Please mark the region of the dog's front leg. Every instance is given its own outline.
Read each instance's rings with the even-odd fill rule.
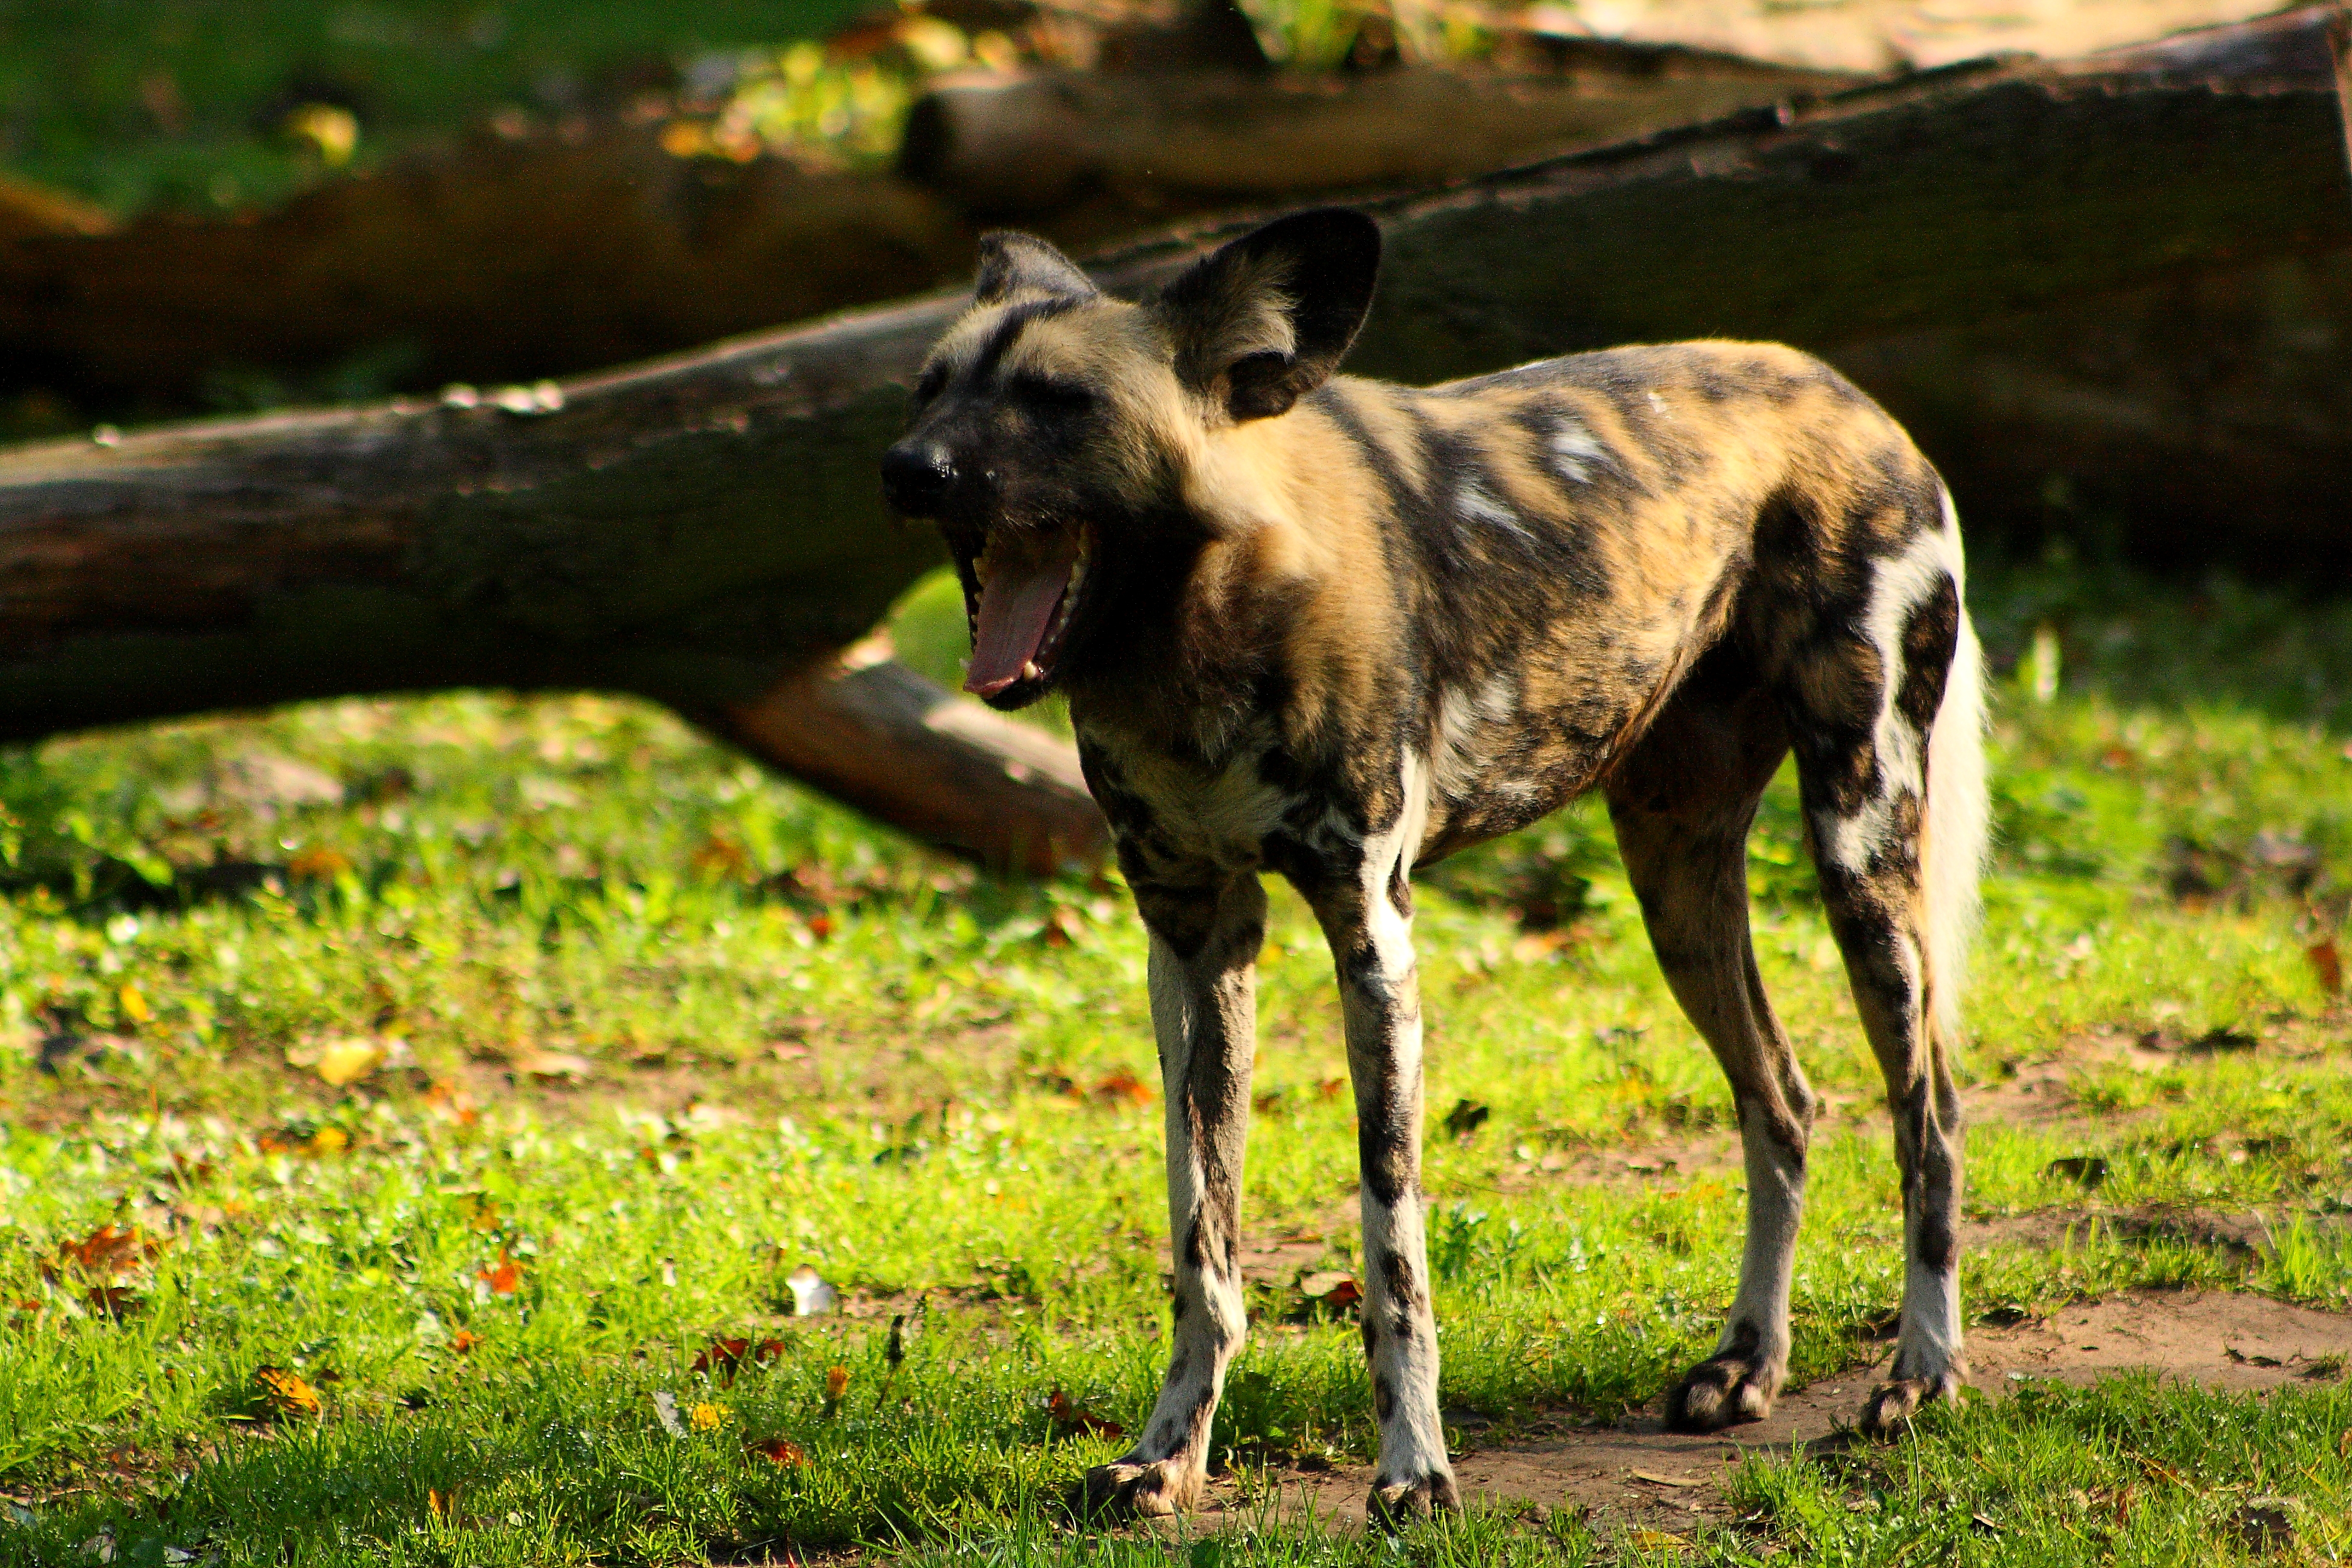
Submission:
[[[1380,1460],[1369,1510],[1382,1520],[1461,1507],[1441,1426],[1438,1400],[1439,1355],[1428,1280],[1421,1173],[1423,1104],[1422,1020],[1412,934],[1411,895],[1391,847],[1384,863],[1367,863],[1367,876],[1313,896],[1339,970],[1349,1057],[1359,1121],[1361,1212],[1367,1291],[1362,1306],[1362,1329],[1381,1433]]]
[[[1135,1447],[1118,1460],[1090,1472],[1087,1487],[1089,1508],[1165,1515],[1193,1505],[1205,1479],[1211,1426],[1227,1366],[1244,1341],[1245,1318],[1238,1260],[1239,1205],[1255,1040],[1254,968],[1263,941],[1265,896],[1253,871],[1192,889],[1136,882],[1137,901],[1150,932],[1150,995],[1165,1093],[1167,1170],[1173,1268],[1174,1348],[1162,1391]]]

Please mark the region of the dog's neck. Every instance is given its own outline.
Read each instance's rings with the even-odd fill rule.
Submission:
[[[1369,650],[1384,643],[1381,623],[1394,612],[1372,499],[1331,480],[1357,470],[1340,458],[1347,437],[1328,412],[1309,402],[1285,415],[1208,432],[1193,453],[1180,490],[1189,539],[1139,566],[1101,636],[1106,647],[1070,687],[1072,719],[1081,728],[1114,728],[1134,740],[1167,743],[1213,763],[1220,745],[1270,732],[1293,742],[1321,729],[1318,714],[1384,678],[1369,665]]]

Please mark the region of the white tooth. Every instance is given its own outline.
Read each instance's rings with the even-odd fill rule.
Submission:
[[[1042,678],[1043,670],[1034,660],[1024,661],[1020,673],[1022,678],[1025,679],[1034,680]]]

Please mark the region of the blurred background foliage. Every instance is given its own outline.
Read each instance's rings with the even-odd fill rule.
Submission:
[[[20,175],[75,192],[120,215],[158,205],[208,210],[270,203],[331,168],[365,163],[437,134],[500,114],[560,117],[695,90],[714,98],[745,74],[745,56],[775,55],[771,46],[828,33],[861,8],[857,0],[31,0],[0,9],[0,163]]]

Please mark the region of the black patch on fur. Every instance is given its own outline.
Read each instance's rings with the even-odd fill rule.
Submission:
[[[1414,909],[1412,893],[1402,858],[1391,868],[1387,886],[1387,896],[1392,907],[1401,917],[1409,920],[1412,918]]]
[[[1078,297],[1055,297],[1024,302],[1006,309],[974,359],[967,374],[973,384],[984,384],[993,377],[1004,356],[1029,323],[1070,313],[1087,302]]]
[[[1384,1425],[1393,1417],[1398,1401],[1392,1382],[1385,1373],[1376,1373],[1373,1379],[1374,1404],[1377,1418]]]
[[[1918,734],[1928,734],[1938,712],[1958,645],[1960,609],[1957,592],[1949,575],[1944,575],[1914,606],[1902,632],[1903,672],[1895,700],[1896,710]]]

